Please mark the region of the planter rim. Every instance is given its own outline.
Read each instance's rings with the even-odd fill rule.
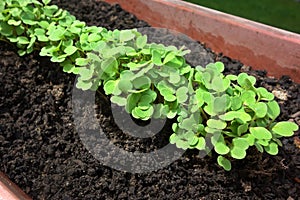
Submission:
[[[10,180],[8,178],[4,173],[0,172],[0,200],[31,200],[31,198],[26,194],[15,184]]]
[[[187,2],[180,0],[161,0],[169,3],[178,5],[183,9],[189,10],[187,9],[192,8],[194,9],[199,11],[197,12],[203,12],[203,16],[204,15],[208,16],[217,20],[220,18],[218,17],[223,17],[223,20],[229,23],[238,25],[242,24],[245,28],[250,28],[248,29],[254,28],[261,32],[270,34],[274,36],[288,40],[296,41],[300,42],[300,34],[279,28],[259,22],[258,22],[241,17],[220,11],[210,8]],[[151,1],[155,1],[157,0],[153,0]]]
[[[135,15],[140,19],[145,21],[154,27],[167,28],[183,33],[194,39],[203,43],[217,53],[223,53],[223,55],[239,60],[245,64],[253,67],[253,69],[266,70],[269,76],[273,76],[278,78],[284,75],[288,75],[296,82],[300,83],[300,35],[292,32],[260,23],[222,12],[180,0],[103,0],[108,3],[113,4],[119,4],[122,8]]]

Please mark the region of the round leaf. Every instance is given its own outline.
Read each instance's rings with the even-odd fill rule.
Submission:
[[[126,92],[127,92],[132,89],[133,86],[130,80],[124,79],[120,80],[118,83],[118,87],[121,91]]]
[[[257,93],[258,93],[262,100],[267,100],[269,101],[274,99],[274,95],[272,93],[268,92],[266,88],[260,87],[256,89]]]
[[[219,165],[223,167],[226,171],[230,171],[231,169],[231,162],[229,160],[222,156],[218,156],[217,161]]]
[[[74,46],[69,46],[65,48],[64,51],[67,55],[71,55],[76,52],[77,48]]]
[[[236,159],[244,159],[246,157],[246,153],[245,149],[237,147],[234,147],[230,152],[232,157]]]
[[[268,102],[267,104],[268,110],[267,112],[269,117],[274,120],[275,119],[279,116],[280,112],[280,108],[277,102],[273,100],[273,101]]]
[[[117,86],[117,81],[114,80],[111,80],[107,81],[104,85],[104,90],[106,94],[107,95],[112,94],[115,90]]]
[[[196,148],[199,150],[204,150],[206,146],[206,143],[204,138],[203,137],[199,137],[198,140],[198,144],[197,142]]]
[[[138,77],[132,81],[133,86],[137,89],[142,89],[149,88],[151,84],[151,80],[150,78],[146,76],[141,76],[143,77]]]
[[[211,128],[218,129],[221,129],[219,130],[226,128],[227,124],[227,123],[221,120],[210,119],[207,121],[207,125]]]
[[[248,149],[249,145],[249,144],[246,138],[234,138],[233,141],[234,148],[236,147],[246,150],[244,149]]]
[[[110,101],[120,106],[125,106],[127,102],[127,99],[123,97],[117,96],[112,96],[110,100],[112,100]]]
[[[225,155],[226,154],[230,151],[229,147],[227,147],[224,143],[220,142],[218,142],[215,146],[214,148],[217,153],[221,155]]]
[[[251,109],[253,109],[254,110],[257,117],[259,118],[263,118],[267,113],[267,105],[265,103],[261,102],[257,103],[252,106],[251,105]]]
[[[256,96],[255,92],[254,92],[250,90],[246,90],[242,92],[241,99],[243,102],[249,105],[251,104],[255,104],[256,100],[255,98]]]
[[[272,137],[272,135],[266,128],[262,127],[250,127],[250,132],[255,138],[260,139],[271,139]]]
[[[271,155],[277,155],[278,153],[278,145],[276,143],[272,142],[270,142],[269,146],[264,147],[265,151]]]
[[[272,128],[272,132],[281,136],[288,137],[293,135],[295,130],[296,131],[297,131],[299,127],[298,126],[298,125],[292,122],[279,122]]]

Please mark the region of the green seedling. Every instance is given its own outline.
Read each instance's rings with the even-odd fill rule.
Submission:
[[[255,147],[258,151],[276,155],[278,151],[278,146],[282,146],[279,138],[292,136],[299,127],[293,122],[277,122],[276,118],[280,115],[280,108],[273,95],[264,88],[255,86],[256,81],[255,77],[242,73],[237,76],[223,74],[224,67],[223,63],[219,62],[209,64],[205,67],[198,66],[194,68],[187,64],[184,57],[189,51],[184,48],[178,49],[173,46],[165,46],[161,44],[148,43],[147,36],[140,33],[136,30],[117,30],[109,31],[103,27],[89,26],[78,20],[67,11],[50,4],[50,0],[5,0],[0,2],[0,40],[16,44],[20,56],[24,55],[33,51],[39,51],[41,56],[48,56],[52,62],[60,63],[64,72],[71,73],[78,75],[77,87],[83,90],[96,90],[101,86],[112,103],[125,107],[125,110],[135,118],[145,120],[152,118],[177,118],[177,122],[172,125],[173,133],[170,138],[170,143],[175,144],[178,148],[189,149],[197,149],[209,153],[211,144],[214,151],[219,155],[217,159],[218,164],[226,170],[231,170],[231,159],[245,159],[249,147]]]

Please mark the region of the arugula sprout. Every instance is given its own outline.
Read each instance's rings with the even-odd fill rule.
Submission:
[[[110,31],[101,27],[89,26],[78,20],[67,11],[59,8],[55,5],[49,5],[51,0],[5,0],[0,2],[0,39],[9,42],[16,44],[20,56],[30,53],[36,50],[40,52],[40,56],[48,56],[52,62],[60,63],[64,72],[76,74],[80,77],[75,86],[83,90],[96,90],[101,86],[110,98],[111,102],[124,107],[127,112],[137,119],[146,120],[153,118],[177,118],[177,122],[172,125],[173,133],[170,137],[170,143],[175,144],[178,148],[199,150],[209,152],[209,142],[213,145],[214,151],[218,154],[217,163],[226,170],[231,170],[231,159],[245,159],[249,147],[255,147],[258,151],[276,155],[278,151],[278,146],[282,146],[279,138],[292,136],[299,128],[294,122],[276,122],[276,118],[280,115],[280,107],[274,99],[274,95],[262,87],[255,87],[256,81],[255,77],[242,73],[238,75],[223,75],[224,64],[220,62],[211,63],[204,67],[198,65],[194,68],[187,64],[184,56],[190,51],[184,48],[178,49],[176,47],[153,43],[148,43],[147,36],[142,34],[135,29]]]

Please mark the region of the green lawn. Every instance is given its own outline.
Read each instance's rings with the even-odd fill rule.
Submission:
[[[293,32],[300,33],[300,2],[296,2],[295,0],[250,0],[246,1],[228,0],[185,0],[187,1],[224,12],[243,17],[251,20],[256,21],[276,27],[288,30]]]

